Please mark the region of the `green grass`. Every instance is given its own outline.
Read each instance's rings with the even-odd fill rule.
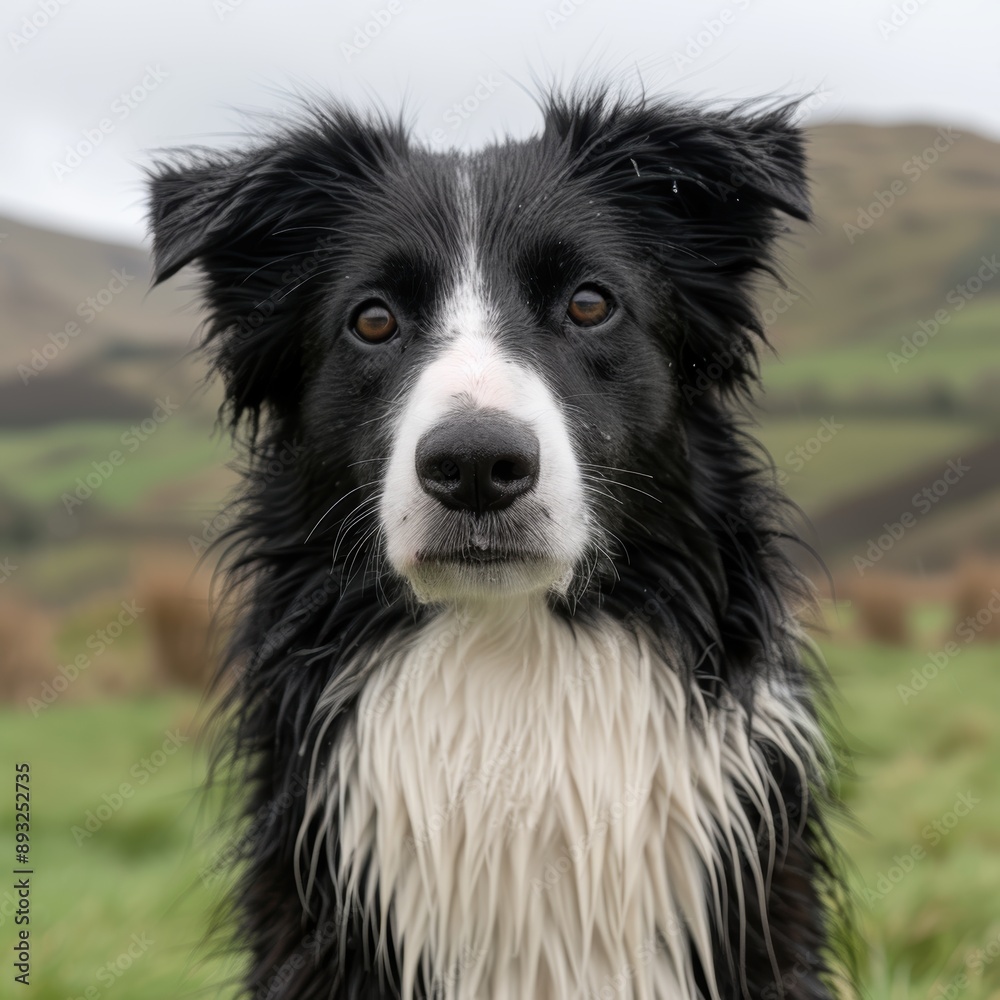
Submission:
[[[228,445],[210,436],[210,429],[198,422],[186,421],[182,415],[172,415],[143,440],[130,433],[130,424],[102,423],[80,423],[15,431],[7,429],[0,433],[0,465],[5,471],[5,487],[13,497],[31,505],[62,505],[61,498],[67,493],[76,496],[78,477],[100,476],[100,483],[82,503],[120,511],[135,511],[150,492],[162,485],[179,481],[227,461]],[[116,466],[109,456],[119,452],[122,460]],[[74,514],[82,509],[74,504]]]
[[[912,339],[919,320],[930,321],[934,311],[908,322],[890,324],[878,336],[796,353],[792,345],[780,359],[766,362],[763,371],[764,384],[773,395],[816,387],[835,400],[854,400],[866,394],[885,399],[916,395],[932,384],[946,385],[957,393],[974,394],[984,379],[991,378],[995,390],[1000,370],[1000,339],[995,335],[1000,323],[1000,305],[994,300],[970,301],[960,312],[947,307],[949,319],[911,358],[893,367],[888,353],[900,354],[904,336]]]
[[[220,960],[200,964],[193,956],[206,930],[206,915],[215,904],[213,890],[198,879],[209,845],[195,835],[205,798],[196,794],[204,773],[191,737],[170,755],[151,757],[174,732],[184,734],[195,711],[190,699],[174,698],[80,706],[53,706],[35,717],[5,710],[0,715],[0,757],[6,764],[9,793],[1,798],[0,825],[5,852],[12,853],[13,762],[26,760],[31,766],[32,909],[31,918],[32,987],[23,994],[42,1000],[111,995],[151,999],[226,995],[203,988],[226,974]],[[99,828],[87,836],[87,815],[117,804],[123,783],[131,793]],[[4,905],[9,898],[0,890],[0,935],[5,953],[12,944],[14,927]],[[3,997],[10,981],[10,962],[5,962]],[[133,935],[150,945],[140,952]],[[131,944],[138,956],[122,958]]]
[[[857,776],[844,781],[844,794],[858,826],[839,830],[853,869],[851,884],[858,901],[866,989],[873,1000],[962,996],[962,1000],[995,1000],[1000,994],[1000,959],[978,967],[976,949],[1000,952],[1000,680],[997,646],[969,644],[924,690],[904,704],[898,690],[926,660],[925,653],[830,642],[824,647],[840,692],[840,715],[854,747]],[[100,984],[97,971],[126,951],[133,934],[146,934],[153,944],[118,981],[113,996],[141,996],[146,1000],[173,1000],[190,995],[224,997],[226,991],[204,990],[227,973],[220,961],[199,965],[191,961],[217,896],[197,878],[210,849],[197,838],[201,765],[191,740],[144,780],[141,760],[162,744],[166,734],[188,723],[195,708],[188,699],[158,699],[51,707],[37,718],[7,710],[0,713],[0,755],[5,761],[26,760],[32,763],[33,852],[33,996],[39,1000],[66,1000]],[[126,781],[134,792],[100,829],[77,845],[72,830]],[[949,822],[948,814],[964,793],[979,801],[941,838],[928,833],[928,824]],[[10,844],[11,794],[0,798],[1,842]],[[917,845],[923,852],[895,882],[894,866]],[[5,917],[0,937],[6,950],[13,927]],[[928,637],[925,648],[935,650],[941,642]]]
[[[840,413],[832,406],[829,415],[840,428],[825,442],[816,437],[821,428],[820,418],[811,417],[768,417],[757,434],[771,454],[779,471],[787,476],[783,483],[790,496],[808,512],[815,513],[837,502],[877,486],[941,456],[942,468],[948,457],[956,457],[988,436],[984,428],[970,423],[923,420],[858,418]]]
[[[845,782],[845,797],[861,828],[840,838],[856,868],[854,879],[863,943],[868,958],[868,985],[873,997],[937,997],[966,974],[968,984],[959,990],[965,1000],[983,1000],[1000,996],[1000,958],[978,970],[974,953],[983,948],[1000,957],[1000,679],[998,646],[969,644],[923,690],[904,701],[900,686],[912,687],[912,672],[923,667],[942,642],[932,640],[920,651],[827,645],[828,662],[842,694],[841,714],[856,747],[856,778]],[[960,805],[965,817],[953,813],[962,796],[971,796],[974,806]]]

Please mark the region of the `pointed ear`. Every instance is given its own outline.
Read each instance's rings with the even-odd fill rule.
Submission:
[[[761,270],[776,275],[773,253],[776,238],[786,230],[782,216],[808,220],[809,205],[803,136],[792,120],[795,103],[759,112],[746,105],[725,111],[711,111],[684,105],[615,99],[600,93],[579,98],[553,100],[548,108],[546,136],[564,146],[570,174],[588,184],[621,211],[646,255],[659,266],[670,289],[682,328],[678,351],[679,369],[686,379],[699,379],[714,362],[724,370],[713,382],[724,387],[745,384],[756,370],[752,333],[763,334],[747,279]]]
[[[277,413],[290,411],[301,397],[309,310],[315,307],[316,278],[339,250],[337,228],[347,205],[358,197],[388,158],[404,151],[407,137],[399,123],[357,117],[336,106],[321,109],[307,108],[299,119],[275,129],[272,135],[257,144],[233,151],[183,150],[167,155],[149,170],[150,219],[156,282],[166,280],[187,264],[196,264],[202,275],[202,295],[209,314],[205,343],[213,348],[215,369],[222,374],[233,424],[247,412],[255,425],[263,406]]]

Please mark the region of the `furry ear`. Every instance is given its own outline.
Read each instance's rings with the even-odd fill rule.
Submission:
[[[304,115],[263,142],[235,151],[185,150],[169,153],[149,170],[150,217],[156,282],[166,280],[187,264],[196,264],[202,275],[202,294],[209,313],[205,343],[213,349],[216,368],[223,375],[232,424],[248,413],[255,430],[262,407],[277,413],[289,412],[299,400],[307,345],[301,341],[306,315],[316,302],[317,276],[324,272],[338,248],[337,228],[347,207],[389,158],[406,148],[406,136],[400,124],[362,119],[334,105],[321,110],[307,107]]]
[[[763,271],[779,279],[773,256],[775,239],[786,230],[781,215],[803,220],[810,218],[803,137],[792,121],[795,102],[755,113],[751,104],[721,111],[641,100],[633,103],[598,93],[570,99],[553,98],[547,110],[546,136],[563,146],[571,175],[585,180],[629,217],[629,224],[663,272],[683,328],[678,347],[679,370],[686,384],[705,384],[707,370],[722,370],[707,380],[722,388],[745,387],[756,371],[754,335],[765,337],[746,278]]]
[[[149,223],[153,240],[154,280],[157,284],[171,277],[182,267],[200,258],[207,261],[212,254],[223,253],[227,240],[235,241],[250,235],[246,227],[240,227],[236,216],[241,203],[252,203],[253,196],[243,183],[252,172],[252,159],[265,159],[265,154],[225,154],[193,150],[159,163],[151,172],[149,183],[150,206]]]

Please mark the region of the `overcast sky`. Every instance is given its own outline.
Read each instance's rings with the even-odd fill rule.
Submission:
[[[813,94],[811,121],[919,121],[973,129],[1000,140],[1000,2],[996,0],[718,0],[502,0],[4,0],[0,14],[0,109],[0,214],[59,228],[134,241],[143,239],[141,165],[152,148],[194,142],[225,144],[241,128],[239,109],[281,108],[289,88],[321,88],[353,101],[378,101],[396,109],[404,100],[419,134],[442,145],[471,146],[500,133],[528,134],[538,126],[531,80],[574,79],[581,71],[643,81],[648,91],[728,100],[763,94]]]

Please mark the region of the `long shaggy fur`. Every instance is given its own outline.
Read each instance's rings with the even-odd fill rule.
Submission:
[[[542,134],[466,156],[432,153],[411,140],[400,123],[319,105],[234,152],[194,151],[166,156],[151,173],[151,221],[159,281],[196,262],[208,311],[207,342],[226,385],[228,418],[246,431],[246,489],[229,543],[239,622],[228,660],[228,759],[246,793],[234,940],[246,959],[243,996],[276,1000],[399,998],[829,998],[831,899],[837,893],[827,828],[829,759],[817,722],[815,680],[796,615],[808,594],[787,560],[785,503],[739,414],[753,387],[762,332],[752,299],[754,276],[774,270],[773,248],[786,216],[808,217],[803,147],[789,106],[718,111],[596,92],[547,100]],[[569,576],[543,594],[498,602],[422,601],[385,553],[385,477],[403,406],[447,342],[439,322],[473,271],[495,346],[551,389],[586,485],[588,546]],[[546,309],[597,266],[624,307],[614,337],[566,338]],[[415,333],[379,354],[339,333],[353,304],[372,287],[377,274]],[[488,513],[479,527],[502,545],[510,523]]]

